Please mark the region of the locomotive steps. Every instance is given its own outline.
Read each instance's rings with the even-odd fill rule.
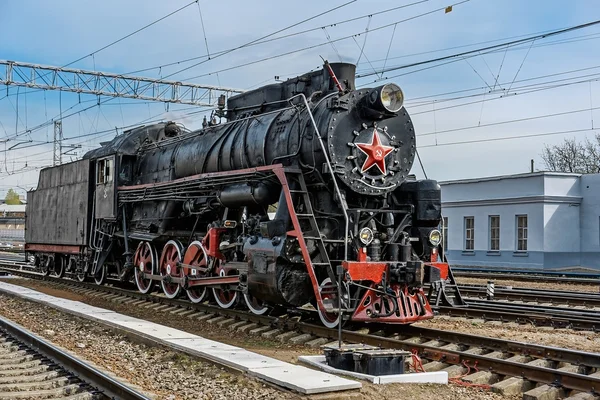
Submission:
[[[344,331],[344,341],[348,343],[366,343],[387,348],[417,349],[422,358],[424,370],[428,371],[445,370],[453,381],[482,383],[492,390],[506,395],[525,392],[525,398],[554,398],[572,395],[578,398],[593,398],[576,391],[590,392],[592,387],[598,387],[598,354],[495,339],[440,330],[410,328],[401,333],[363,329],[359,331]],[[117,306],[124,304],[152,312],[159,310],[177,324],[184,320],[202,321],[227,336],[229,332],[244,332],[262,340],[266,339],[291,345],[304,343],[307,348],[316,348],[333,340],[338,332],[319,326],[282,319],[278,320],[264,316],[259,316],[234,310],[224,310],[202,305],[193,305],[186,301],[169,300],[159,296],[144,296],[138,293],[110,287],[62,281],[52,287],[104,300]]]

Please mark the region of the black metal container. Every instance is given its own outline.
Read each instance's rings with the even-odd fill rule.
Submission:
[[[406,357],[411,353],[401,350],[379,349],[369,350],[360,350],[353,352],[354,372],[375,376],[401,374],[405,374]]]
[[[324,348],[327,365],[328,365],[334,368],[349,371],[355,371],[355,364],[354,355],[356,351],[372,351],[377,349],[377,347],[359,344],[346,344],[341,347],[329,346]]]

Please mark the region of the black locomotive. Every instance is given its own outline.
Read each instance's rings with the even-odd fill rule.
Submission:
[[[86,279],[91,276],[100,285],[110,276],[134,281],[141,292],[148,293],[157,283],[170,299],[185,293],[193,303],[212,299],[223,308],[233,307],[242,299],[251,311],[260,315],[274,308],[315,307],[324,325],[335,327],[341,319],[368,322],[410,323],[434,316],[422,284],[433,281],[435,288],[450,275],[440,251],[441,202],[439,185],[434,180],[416,180],[409,176],[416,150],[415,134],[400,88],[393,83],[366,89],[354,88],[355,65],[325,63],[323,69],[219,101],[219,107],[200,130],[192,131],[172,122],[136,127],[89,152],[79,161],[42,170],[37,190],[28,193],[25,249],[44,273]]]

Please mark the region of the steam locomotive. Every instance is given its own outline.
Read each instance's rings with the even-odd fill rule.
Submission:
[[[433,317],[431,294],[426,295],[422,286],[429,282],[438,292],[452,276],[440,247],[441,198],[439,185],[433,180],[417,180],[409,175],[416,152],[415,130],[405,107],[403,91],[393,83],[366,89],[355,88],[355,64],[325,62],[322,69],[228,98],[219,97],[218,108],[200,130],[192,131],[172,122],[136,127],[84,155],[81,160],[41,170],[37,189],[28,193],[25,248],[41,272],[104,284],[108,276],[135,283],[141,293],[148,293],[158,285],[169,299],[185,295],[193,302],[213,301],[223,308],[244,306],[257,315],[281,308],[292,310],[315,308],[322,323],[333,328],[343,321],[406,324]]]

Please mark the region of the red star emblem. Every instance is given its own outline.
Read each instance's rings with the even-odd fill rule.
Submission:
[[[364,173],[374,165],[378,167],[382,174],[386,175],[385,157],[395,148],[388,146],[382,145],[380,139],[379,135],[376,129],[374,129],[371,144],[363,143],[357,143],[356,145],[367,157],[362,167],[361,173]]]

